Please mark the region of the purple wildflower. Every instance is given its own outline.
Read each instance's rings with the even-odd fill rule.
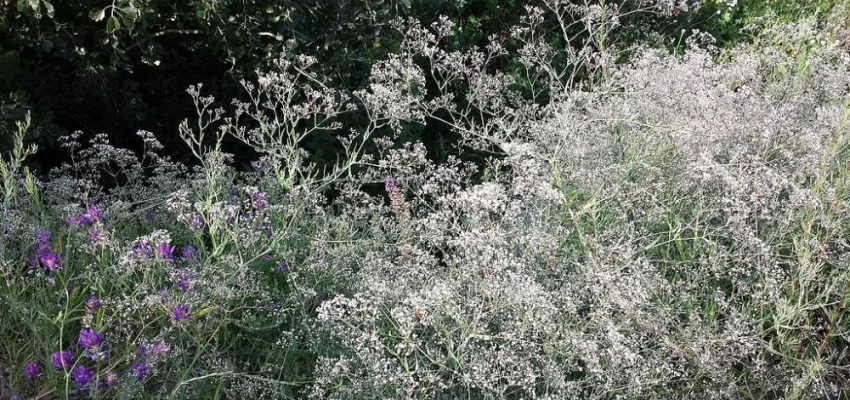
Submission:
[[[92,224],[95,221],[87,214],[82,214],[77,217],[78,223],[79,225],[83,225],[87,226]]]
[[[48,229],[43,229],[38,232],[36,236],[38,245],[40,247],[48,247],[50,238],[51,237],[51,233]]]
[[[267,208],[268,204],[264,197],[264,193],[260,190],[257,190],[252,197],[252,202],[255,210],[261,211]]]
[[[13,394],[11,398],[11,400],[22,400],[21,396],[17,394]]]
[[[166,355],[170,351],[170,347],[167,343],[163,341],[154,345],[152,349],[153,354],[159,357],[162,357]]]
[[[98,227],[91,227],[88,232],[91,243],[96,244],[100,242],[101,238],[100,234],[97,228]]]
[[[145,344],[140,344],[138,347],[138,351],[141,358],[147,358],[149,355],[149,346]]]
[[[75,385],[78,389],[82,389],[89,385],[94,377],[94,372],[89,370],[83,365],[77,365],[71,373],[71,377]]]
[[[204,229],[206,224],[204,219],[200,214],[196,212],[192,216],[190,220],[190,228],[194,230],[199,231]]]
[[[131,248],[131,252],[135,257],[148,259],[153,256],[153,250],[147,242],[143,241],[139,241]]]
[[[23,366],[23,374],[26,378],[30,379],[34,379],[42,375],[42,372],[38,364],[34,362],[29,362]]]
[[[273,272],[278,275],[283,274],[289,272],[289,264],[285,261],[284,261],[274,268]]]
[[[80,336],[78,341],[78,345],[86,349],[85,356],[94,360],[100,360],[108,358],[108,353],[106,350],[106,345],[103,341],[102,337],[94,329],[82,329],[80,332]]]
[[[186,261],[194,262],[198,261],[199,255],[199,250],[193,245],[190,244],[183,247],[181,253],[181,257]]]
[[[176,248],[176,247],[167,243],[160,243],[157,248],[157,253],[160,258],[166,260],[170,261],[174,261],[174,256],[173,254]]]
[[[103,341],[101,336],[93,329],[87,328],[89,329],[83,328],[80,332],[78,343],[81,347],[88,349],[96,349],[101,345]]]
[[[94,296],[90,296],[85,302],[85,308],[86,314],[90,315],[98,311],[101,306],[101,302],[98,297]]]
[[[53,363],[55,370],[60,371],[65,370],[67,371],[74,363],[74,357],[72,353],[68,350],[62,351],[57,351],[53,353],[52,358]]]
[[[177,280],[176,285],[179,290],[184,291],[188,290],[190,287],[191,283],[188,274],[184,272],[181,272]]]
[[[396,190],[396,187],[394,182],[392,178],[388,177],[385,181],[385,189],[387,193],[390,193]]]
[[[86,215],[93,221],[99,221],[102,217],[102,213],[98,206],[95,204],[91,204],[87,209],[87,213]]]
[[[47,270],[51,272],[61,269],[60,260],[53,251],[47,248],[42,248],[44,249],[39,249],[38,256],[40,262]]]
[[[114,372],[110,371],[105,374],[102,379],[101,383],[102,387],[107,388],[111,388],[117,385],[120,381],[118,374]]]
[[[138,381],[143,381],[147,376],[149,372],[147,365],[140,363],[136,363],[131,366],[130,375],[134,376]]]
[[[179,304],[172,309],[172,320],[178,323],[182,323],[182,322],[190,320],[192,318],[191,311],[189,305],[183,304]]]
[[[78,228],[81,224],[81,222],[78,216],[71,216],[66,219],[67,222],[71,228]]]

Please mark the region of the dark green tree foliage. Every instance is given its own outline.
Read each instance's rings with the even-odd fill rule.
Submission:
[[[305,54],[318,58],[318,75],[330,85],[349,91],[366,86],[371,65],[397,49],[401,36],[389,26],[395,18],[415,18],[427,26],[443,14],[456,22],[456,33],[447,47],[460,50],[483,44],[493,35],[511,47],[510,28],[518,23],[527,5],[539,5],[540,1],[518,0],[350,0],[328,1],[262,0],[203,0],[181,1],[153,0],[0,0],[0,123],[7,125],[21,118],[25,109],[33,110],[36,141],[42,148],[40,163],[47,169],[63,159],[56,138],[79,129],[88,134],[107,133],[118,146],[132,148],[140,144],[132,133],[142,129],[154,132],[177,159],[189,160],[175,130],[180,120],[194,115],[194,108],[184,89],[192,84],[203,83],[205,95],[214,95],[225,107],[231,98],[242,96],[239,80],[254,78],[256,70],[268,69],[272,59]],[[697,28],[714,34],[723,44],[746,39],[740,28],[755,16],[777,10],[792,19],[811,10],[828,10],[830,1],[807,2],[742,0],[734,9],[723,9],[709,1],[698,11],[665,17],[649,13],[636,13],[623,20],[622,35],[611,43],[621,45],[647,39],[649,32],[672,46],[682,43],[682,32]],[[412,139],[424,139],[439,160],[448,154],[454,139],[442,126],[410,127],[405,134]],[[306,143],[319,159],[334,160],[333,138],[325,133]],[[575,43],[564,43],[560,34],[552,34],[553,47],[582,46],[586,32],[573,32]],[[507,56],[497,67],[515,71],[520,86],[531,84],[520,73],[515,59]],[[640,0],[613,1],[626,9],[641,9]],[[229,150],[247,160],[251,155],[234,142]],[[345,124],[357,127],[358,117],[353,114]]]
[[[33,108],[39,121],[40,145],[55,148],[55,137],[76,130],[92,133],[107,132],[120,145],[133,147],[131,133],[141,129],[155,131],[167,145],[176,145],[176,125],[195,111],[184,89],[191,84],[203,82],[207,94],[214,95],[224,103],[241,93],[238,80],[253,77],[256,69],[266,69],[271,59],[303,53],[319,57],[326,78],[342,87],[357,87],[366,78],[372,61],[393,47],[385,45],[386,25],[393,17],[405,16],[411,7],[401,2],[368,0],[327,2],[321,1],[305,2],[269,0],[243,1],[195,1],[119,0],[115,2],[23,0],[3,3],[0,19],[0,91],[3,95],[4,115],[7,119],[18,119],[15,105]]]

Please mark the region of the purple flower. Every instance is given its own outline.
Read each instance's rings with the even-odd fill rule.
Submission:
[[[94,330],[89,328],[88,329],[84,328],[80,332],[78,343],[81,347],[88,349],[97,349],[101,345],[103,341],[101,336]]]
[[[176,248],[175,246],[164,243],[160,243],[157,248],[157,253],[160,258],[166,260],[170,261],[174,261],[174,256],[173,254]]]
[[[268,206],[268,204],[264,197],[264,193],[258,189],[253,195],[252,201],[255,210],[260,211],[266,209]]]
[[[44,249],[39,256],[39,260],[44,267],[50,271],[61,269],[59,257],[49,249]]]
[[[102,379],[101,383],[102,387],[107,388],[111,388],[121,382],[117,373],[110,371],[105,374]]]
[[[385,189],[387,193],[390,193],[396,190],[396,187],[394,182],[392,178],[388,177],[385,181]]]
[[[191,284],[188,274],[184,272],[181,272],[176,283],[177,288],[181,291],[185,291],[189,289]]]
[[[85,308],[86,314],[90,315],[98,311],[101,306],[101,302],[98,297],[94,296],[90,296],[85,302]]]
[[[101,219],[102,217],[102,213],[98,206],[95,204],[91,204],[87,209],[87,213],[86,215],[93,221],[97,221]]]
[[[74,228],[78,228],[81,224],[81,222],[78,216],[71,216],[66,219],[66,220],[70,227]]]
[[[47,270],[51,272],[61,269],[60,261],[58,257],[49,248],[43,248],[39,249],[38,256],[40,262]]]
[[[78,223],[78,225],[83,225],[87,226],[92,224],[94,222],[92,218],[87,214],[82,214],[77,217]]]
[[[29,362],[23,366],[23,374],[26,378],[33,379],[42,375],[42,372],[38,364],[34,362]]]
[[[48,230],[44,229],[38,232],[36,236],[38,245],[40,247],[48,247],[50,238],[52,233]]]
[[[192,216],[190,220],[190,228],[197,231],[203,230],[205,227],[205,221],[203,217],[198,213],[197,212],[192,215]]]
[[[106,345],[103,341],[102,337],[94,329],[82,329],[80,332],[80,336],[78,341],[78,345],[86,349],[85,356],[94,360],[100,360],[108,358],[108,353],[105,349]]]
[[[149,355],[149,346],[145,344],[140,344],[138,347],[138,351],[141,358],[147,358]]]
[[[145,364],[141,363],[136,363],[131,366],[130,375],[134,376],[138,381],[143,381],[147,376],[149,372],[148,368]]]
[[[55,370],[60,371],[64,370],[67,371],[74,363],[74,357],[72,353],[68,350],[62,351],[57,351],[53,353],[52,358],[53,363]]]
[[[89,385],[94,377],[94,373],[86,368],[84,365],[77,365],[71,373],[71,377],[75,385],[79,390]]]
[[[153,353],[158,356],[163,356],[167,354],[168,348],[166,345],[160,344],[156,344],[153,348]]]
[[[17,394],[13,394],[11,398],[11,400],[22,400],[22,398]]]
[[[183,304],[175,306],[172,310],[172,320],[178,323],[181,323],[189,320],[192,318],[191,311],[189,305]]]
[[[159,357],[161,357],[166,356],[170,349],[170,347],[167,342],[162,341],[154,345],[152,349],[153,354]]]
[[[153,256],[153,251],[149,244],[145,241],[139,241],[131,248],[131,252],[135,257],[148,259]]]
[[[97,228],[98,227],[91,227],[88,232],[90,241],[95,244],[99,243],[101,239],[100,234]]]
[[[289,264],[285,261],[280,264],[274,268],[273,272],[278,275],[286,273],[289,271]]]
[[[193,262],[198,261],[199,255],[199,250],[193,245],[190,244],[183,247],[181,253],[181,258],[187,261]]]

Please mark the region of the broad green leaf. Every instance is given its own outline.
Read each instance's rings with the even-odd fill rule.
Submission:
[[[117,30],[121,27],[119,20],[114,16],[110,16],[107,22],[107,32],[111,34],[112,33]]]
[[[129,17],[133,19],[134,19],[138,18],[139,14],[139,10],[134,6],[132,4],[127,6],[120,8],[123,13],[124,13],[125,19],[125,26],[126,24],[126,18]]]
[[[89,17],[93,20],[97,22],[103,20],[105,17],[105,9],[95,9],[97,10],[93,10],[89,13]]]

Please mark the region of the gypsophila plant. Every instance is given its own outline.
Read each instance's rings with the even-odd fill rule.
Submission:
[[[837,26],[775,25],[771,34],[733,50],[718,51],[709,35],[693,34],[683,55],[646,47],[621,49],[616,40],[617,19],[630,12],[670,12],[671,2],[629,4],[547,1],[527,13],[508,46],[495,37],[485,47],[453,51],[447,44],[458,29],[446,17],[430,27],[411,19],[393,24],[403,37],[398,51],[374,65],[366,87],[350,93],[330,87],[311,71],[312,58],[284,61],[243,85],[247,99],[219,108],[194,85],[188,91],[198,113],[179,125],[179,133],[199,164],[190,167],[168,160],[153,133],[141,131],[142,153],[114,147],[102,136],[71,135],[64,140],[71,161],[39,179],[26,169],[25,122],[19,125],[12,154],[1,159],[4,203],[0,257],[0,397],[55,398],[570,399],[814,399],[847,397],[850,324],[847,319],[850,242],[850,55],[841,45]],[[479,163],[456,156],[437,162],[422,142],[403,140],[402,130],[438,123],[460,137],[458,152],[477,151]],[[317,134],[332,135],[346,156],[331,165],[316,164],[303,145]],[[225,146],[229,137],[252,147],[260,156],[247,171],[235,168]],[[519,57],[531,87],[503,69],[507,55]],[[565,55],[554,52],[545,36],[555,34],[572,47]],[[366,120],[348,124],[346,119],[354,109],[366,112]],[[627,50],[627,63],[614,62]]]

